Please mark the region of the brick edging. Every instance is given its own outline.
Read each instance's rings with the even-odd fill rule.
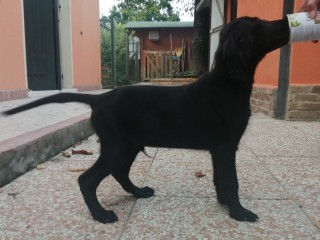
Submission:
[[[290,120],[319,121],[320,121],[320,85],[291,85],[289,91],[288,110],[287,119]]]
[[[261,112],[269,116],[273,117],[275,116],[275,112],[277,99],[277,89],[276,87],[272,87],[260,85],[254,85],[252,90],[250,102],[251,104],[251,108],[253,112]]]

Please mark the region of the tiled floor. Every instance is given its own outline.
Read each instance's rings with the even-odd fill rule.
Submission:
[[[98,196],[103,207],[114,210],[120,220],[113,224],[100,224],[92,219],[84,203],[77,184],[77,177],[93,164],[99,153],[99,148],[95,134],[76,148],[92,151],[94,155],[74,155],[70,158],[59,155],[0,189],[0,239],[178,239],[320,239],[320,123],[287,122],[275,120],[260,115],[253,117],[249,127],[241,143],[237,156],[237,163],[241,201],[244,206],[258,214],[260,218],[256,223],[237,222],[229,218],[227,209],[217,203],[216,196],[212,183],[212,167],[209,152],[172,149],[147,149],[150,158],[142,154],[138,155],[131,172],[132,179],[139,186],[147,185],[154,188],[156,192],[154,197],[147,199],[136,199],[123,191],[117,182],[111,176],[104,180],[98,189]],[[199,178],[194,175],[199,172],[206,176]]]

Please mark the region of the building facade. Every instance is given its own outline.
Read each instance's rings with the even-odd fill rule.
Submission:
[[[291,120],[303,120],[320,121],[320,82],[319,71],[320,45],[312,42],[303,42],[291,44],[270,53],[265,57],[259,65],[256,71],[255,80],[251,101],[252,109],[258,112],[262,112],[270,116],[282,119]],[[212,66],[212,61],[219,39],[219,32],[224,24],[229,22],[238,17],[245,16],[257,17],[267,20],[274,20],[284,18],[286,14],[297,12],[303,0],[285,0],[281,1],[275,0],[271,1],[257,0],[253,1],[249,0],[211,0],[213,1],[201,0],[197,7],[200,12],[203,7],[209,7],[211,11],[210,46],[210,63],[209,70]]]
[[[100,89],[101,85],[100,33],[99,26],[99,0],[93,0],[16,0],[2,0],[0,4],[0,30],[1,34],[0,41],[0,101],[24,98],[36,93],[49,91],[53,92],[66,91],[82,91]]]

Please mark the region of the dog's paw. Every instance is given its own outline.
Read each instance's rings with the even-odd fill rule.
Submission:
[[[230,212],[230,217],[238,221],[256,222],[259,218],[256,214],[244,208],[243,208],[231,211]]]
[[[102,223],[113,223],[117,221],[118,221],[118,217],[117,216],[113,211],[109,210],[104,210],[94,215],[93,216],[94,219]]]
[[[136,198],[148,198],[153,196],[154,194],[154,189],[151,188],[146,186],[147,187],[140,188],[136,190],[132,193]]]

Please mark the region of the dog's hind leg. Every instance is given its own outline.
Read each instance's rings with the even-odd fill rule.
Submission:
[[[116,158],[118,157],[114,154],[111,154],[101,148],[101,154],[95,164],[80,176],[78,180],[80,187],[81,192],[84,198],[84,200],[93,218],[98,221],[102,223],[111,223],[119,220],[113,211],[104,209],[100,204],[97,198],[96,192],[97,188],[102,180],[111,173],[113,169],[117,167],[116,162],[117,164]]]
[[[213,180],[217,196],[218,202],[223,205],[226,204],[226,203],[223,191],[220,180],[219,181],[219,176],[218,167],[213,158],[213,155],[212,157],[212,161],[214,173]]]
[[[239,186],[238,183],[235,159],[236,161],[236,147],[231,145],[220,145],[210,152],[213,156],[215,161],[214,165],[216,169],[215,170],[218,174],[218,181],[226,203],[229,209],[230,215],[233,218],[238,221],[242,221],[255,222],[258,218],[258,216],[252,212],[244,208],[240,203],[238,193]]]
[[[140,149],[131,149],[126,155],[124,160],[125,162],[122,166],[121,168],[117,169],[118,170],[112,173],[113,177],[117,180],[125,191],[130,193],[134,195],[137,198],[148,198],[153,196],[155,191],[151,188],[146,186],[147,187],[140,188],[134,185],[130,179],[129,176],[130,169]]]

